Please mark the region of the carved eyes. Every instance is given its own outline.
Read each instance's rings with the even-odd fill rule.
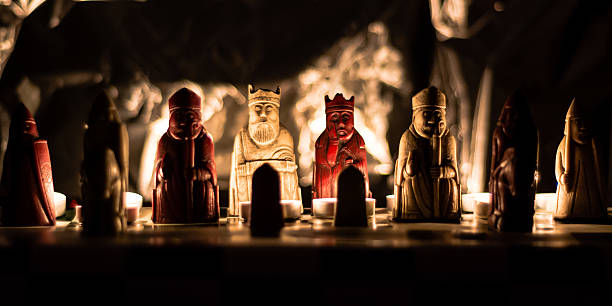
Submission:
[[[261,112],[265,110],[265,113],[266,115],[270,113],[274,110],[274,107],[271,105],[266,105],[262,107],[261,105],[256,105],[254,108],[255,112],[261,115],[264,114]]]
[[[434,121],[438,121],[442,118],[442,114],[441,111],[437,110],[433,111],[424,111],[423,114],[424,118],[429,119],[427,120],[433,119]]]
[[[351,117],[350,114],[346,113],[342,113],[341,115],[337,113],[333,113],[335,114],[332,114],[331,119],[332,122],[337,122],[341,120],[343,124],[344,123],[348,123]]]

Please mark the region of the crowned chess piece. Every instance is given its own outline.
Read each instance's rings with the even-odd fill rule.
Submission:
[[[337,185],[338,177],[343,170],[352,165],[362,172],[365,182],[365,191],[366,196],[370,196],[367,166],[367,154],[364,141],[360,134],[354,128],[354,96],[347,100],[339,92],[331,101],[327,95],[325,97],[326,129],[318,138],[315,145],[315,162],[313,176],[313,198],[335,198],[337,195]]]
[[[2,208],[2,226],[44,226],[55,225],[54,191],[51,165],[49,152],[46,140],[40,140],[35,120],[24,104],[20,103],[12,114],[9,132],[9,138],[4,160],[3,172],[1,180],[3,188],[9,194]]]
[[[342,227],[346,226],[355,227],[368,227],[368,222],[365,192],[365,182],[364,177],[360,170],[353,166],[349,166],[340,173],[338,180],[338,196],[337,200],[334,224],[336,226]]]
[[[106,92],[102,92],[96,99],[93,104],[90,112],[84,137],[84,157],[81,176],[81,186],[83,202],[82,210],[83,222],[83,233],[87,235],[110,235],[126,230],[125,192],[127,192],[129,143],[127,128],[120,120],[116,107]]]
[[[281,230],[284,225],[282,209],[280,202],[280,178],[277,171],[273,167],[265,163],[257,169],[256,169],[252,177],[252,195],[251,210],[250,227],[252,236],[278,236]]]
[[[446,125],[446,96],[437,88],[432,86],[421,91],[412,98],[412,104],[413,114],[412,123],[402,136],[399,147],[398,158],[395,166],[394,191],[396,202],[392,215],[395,221],[410,221],[429,220],[459,222],[460,216],[460,193],[456,155],[456,144],[455,139],[449,132]]]
[[[153,211],[152,220],[156,223],[211,223],[218,222],[219,216],[219,210],[217,176],[214,158],[214,146],[212,137],[206,131],[202,123],[200,110],[201,104],[199,96],[187,88],[183,88],[176,92],[169,100],[170,117],[168,130],[161,138],[158,144],[154,168],[155,186],[153,193]]]
[[[535,192],[535,177],[537,162],[537,130],[533,122],[527,102],[526,97],[519,92],[515,92],[505,102],[492,138],[492,151],[489,188],[491,195],[491,202],[488,220],[489,228],[500,231],[531,232],[533,223]]]
[[[297,169],[292,137],[289,132],[279,121],[279,112],[281,91],[279,87],[274,91],[266,89],[254,90],[250,84],[248,90],[249,121],[247,127],[241,129],[235,137],[231,168],[230,183],[230,193],[229,216],[239,216],[240,202],[247,202],[251,200],[253,172],[266,162],[277,171],[280,178],[281,200],[301,200],[301,193],[298,182]]]
[[[564,136],[557,150],[555,174],[558,182],[557,191],[557,202],[554,217],[559,220],[578,221],[600,220],[606,217],[607,210],[603,198],[603,189],[599,164],[598,147],[585,122],[586,121],[578,103],[574,99],[566,115]]]

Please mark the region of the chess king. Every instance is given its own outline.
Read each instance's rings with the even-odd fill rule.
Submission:
[[[275,91],[261,88],[256,90],[249,84],[248,91],[249,120],[247,127],[242,128],[238,133],[235,138],[231,164],[229,216],[238,216],[240,212],[240,202],[251,201],[252,185],[252,179],[254,171],[265,163],[269,164],[272,168],[278,172],[280,180],[281,200],[301,200],[301,193],[298,182],[297,168],[292,137],[289,132],[279,121],[279,114],[281,91],[278,87]]]
[[[201,120],[201,104],[199,96],[187,88],[183,88],[176,92],[169,100],[170,117],[168,130],[159,140],[154,167],[155,188],[153,192],[153,223],[199,223],[218,222],[219,214],[218,189],[213,140],[204,127]]]
[[[571,104],[566,116],[564,136],[557,150],[555,172],[558,183],[557,190],[557,203],[554,216],[558,220],[587,219],[601,219],[606,217],[606,207],[603,200],[601,175],[600,173],[597,144],[589,132],[582,114],[574,99]]]
[[[332,101],[326,94],[325,98],[326,128],[318,138],[315,145],[315,163],[313,175],[313,198],[333,198],[337,197],[337,183],[338,177],[343,170],[351,165],[355,166],[364,176],[366,197],[370,196],[365,143],[363,139],[360,135],[354,128],[354,96],[347,100],[338,92]]]
[[[460,211],[458,173],[456,157],[456,143],[446,126],[445,110],[446,106],[446,96],[437,88],[432,86],[421,91],[412,98],[412,104],[413,114],[412,123],[402,136],[399,147],[398,158],[395,166],[394,189],[396,204],[393,210],[393,219],[397,221],[426,220],[441,220],[458,221],[460,217]]]

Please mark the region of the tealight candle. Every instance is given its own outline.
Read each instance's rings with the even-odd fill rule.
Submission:
[[[395,206],[395,195],[393,194],[391,195],[387,195],[386,198],[386,207],[387,213],[392,214],[393,210]]]
[[[282,210],[283,218],[289,220],[296,220],[300,218],[301,214],[301,206],[302,202],[299,200],[281,200],[280,203]],[[240,201],[240,209],[241,213],[240,215],[245,221],[249,220],[251,212],[251,201]]]
[[[127,221],[129,224],[135,221],[139,218],[140,210],[142,206],[143,201],[143,197],[137,193],[129,192],[125,192],[125,197]]]
[[[468,194],[463,194],[462,197],[462,210],[466,212],[472,212],[476,213],[476,206],[477,202],[485,203],[489,203],[490,199],[490,193],[470,193]],[[483,205],[482,203],[481,206]]]
[[[317,198],[313,199],[312,206],[313,217],[320,219],[333,219],[335,215],[336,198]],[[374,216],[375,212],[375,206],[376,200],[373,198],[366,198],[366,213],[368,217]]]
[[[65,213],[66,207],[66,195],[63,194],[58,192],[54,192],[54,196],[55,216],[57,217],[61,216]]]

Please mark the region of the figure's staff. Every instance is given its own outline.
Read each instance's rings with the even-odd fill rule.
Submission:
[[[187,130],[188,129],[185,141],[186,148],[185,149],[185,155],[187,172],[186,183],[186,193],[187,210],[186,214],[188,223],[192,221],[193,203],[193,186],[194,184],[193,179],[195,164],[195,147],[194,140],[192,136],[193,124],[187,126]]]
[[[442,122],[438,122],[438,126],[435,127],[433,137],[432,135],[433,163],[439,169],[442,163],[441,137],[441,128]],[[434,179],[433,190],[434,217],[439,217],[440,215],[440,174]]]
[[[570,168],[571,166],[571,139],[572,135],[571,128],[571,117],[567,117],[566,120],[566,126],[567,128],[565,140],[565,147],[564,170],[564,174],[568,176],[571,172]],[[570,191],[570,186],[566,185],[565,187],[568,192]]]

